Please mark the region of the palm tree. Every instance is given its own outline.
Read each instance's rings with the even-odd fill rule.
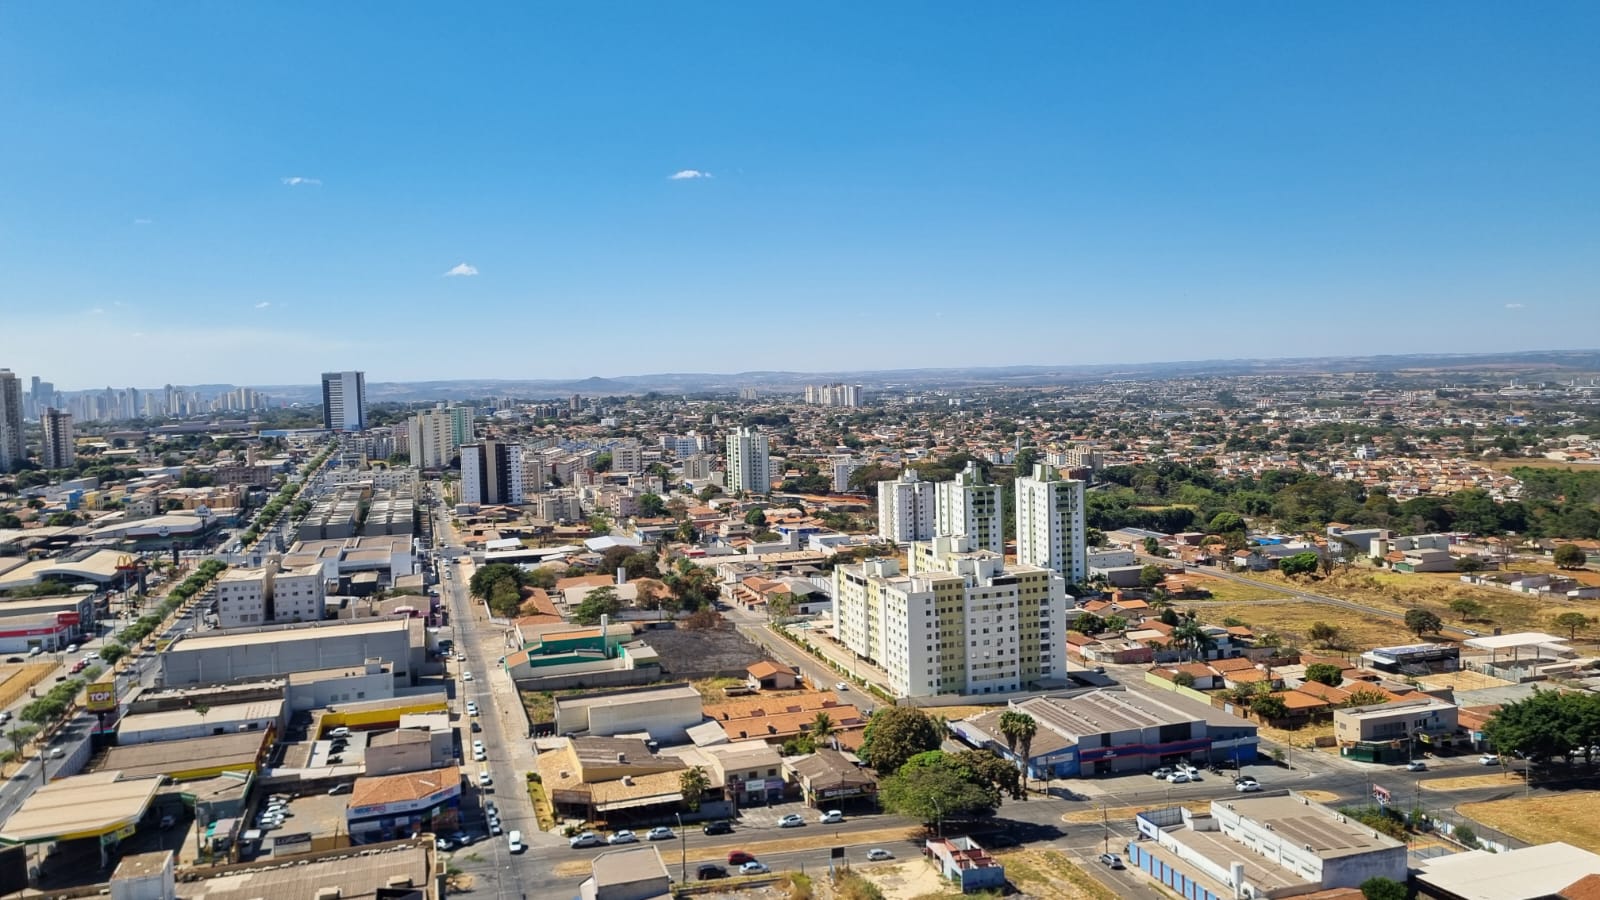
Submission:
[[[819,711],[811,725],[810,734],[815,744],[821,746],[825,740],[835,732],[835,728],[830,716],[824,711]]]
[[[697,811],[700,807],[702,796],[709,787],[709,780],[703,767],[697,765],[682,772],[679,779],[681,792],[686,806],[690,811]]]
[[[1195,620],[1191,618],[1184,621],[1172,630],[1172,639],[1174,644],[1185,651],[1185,657],[1192,653],[1203,657],[1205,651],[1215,646],[1215,639]]]
[[[1013,755],[1017,755],[1019,746],[1021,750],[1021,759],[1025,768],[1028,759],[1032,741],[1037,731],[1037,724],[1031,715],[1014,710],[1007,710],[1001,714],[999,722],[1000,731],[1007,741],[1008,748]]]

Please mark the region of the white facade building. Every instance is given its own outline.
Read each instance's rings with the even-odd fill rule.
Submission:
[[[740,427],[727,436],[726,488],[731,494],[741,491],[766,495],[771,489],[771,468],[770,447],[768,437],[751,428]]]
[[[975,548],[1003,555],[1004,547],[1001,489],[998,485],[988,484],[976,463],[969,461],[965,469],[949,482],[941,482],[936,485],[935,533],[939,535],[962,536],[970,537]]]
[[[615,473],[628,474],[644,472],[643,454],[641,446],[638,441],[630,439],[618,442],[611,448],[612,462],[611,471]]]
[[[1029,689],[1065,672],[1066,615],[1070,602],[1062,577],[1047,569],[1024,566],[1005,567],[1003,556],[974,548],[967,537],[941,537],[910,547],[911,571],[903,574],[896,559],[878,559],[834,570],[835,614],[839,638],[852,651],[873,661],[889,674],[889,690],[896,696],[1000,694]]]
[[[359,432],[366,428],[364,372],[355,371],[322,373],[322,384],[324,429],[337,432]]]
[[[833,489],[834,493],[843,493],[849,490],[849,484],[852,474],[860,467],[860,463],[848,455],[842,455],[831,458],[831,472]]]
[[[322,621],[325,613],[325,585],[321,566],[314,564],[297,569],[281,569],[279,561],[274,558],[264,567],[256,569],[229,569],[218,578],[216,588],[218,624],[223,628],[316,621]]]
[[[461,447],[461,502],[479,505],[522,505],[526,500],[524,488],[525,472],[522,449],[519,445],[496,441],[485,441]]]
[[[447,467],[456,455],[459,447],[456,437],[455,418],[450,410],[442,408],[422,411],[408,421],[408,447],[411,465],[424,469],[437,469]]]
[[[1085,482],[1061,478],[1053,466],[1036,463],[1033,476],[1015,480],[1017,560],[1022,564],[1052,569],[1070,582],[1081,582],[1086,579]]]
[[[900,544],[931,539],[935,534],[935,506],[936,492],[934,483],[922,481],[915,469],[905,469],[896,480],[878,482],[878,536],[884,540]]]

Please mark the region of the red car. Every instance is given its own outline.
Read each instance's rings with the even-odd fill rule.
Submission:
[[[727,857],[727,861],[729,865],[741,865],[747,862],[755,861],[756,857],[743,850],[734,850],[729,853]]]

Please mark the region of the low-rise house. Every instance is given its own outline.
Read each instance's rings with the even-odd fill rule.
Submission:
[[[963,892],[1005,887],[1006,881],[1004,867],[971,838],[965,837],[928,839],[925,845],[931,860],[938,868],[942,877],[956,885]]]
[[[878,787],[877,779],[842,752],[829,748],[822,748],[809,755],[784,759],[783,768],[790,781],[799,786],[802,798],[812,807],[830,807],[856,800],[869,800],[876,795]]]
[[[1434,748],[1448,748],[1468,742],[1459,725],[1458,710],[1455,703],[1424,695],[1419,698],[1395,701],[1378,705],[1339,709],[1334,712],[1335,735],[1344,756],[1378,762],[1411,758],[1418,742]]]
[[[793,667],[779,665],[770,661],[764,660],[747,667],[747,684],[751,689],[774,691],[793,690],[800,686],[798,676]]]

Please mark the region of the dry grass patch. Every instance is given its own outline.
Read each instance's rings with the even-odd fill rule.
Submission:
[[[1071,859],[1059,851],[1025,849],[998,853],[994,855],[1005,867],[1008,880],[1016,888],[1030,896],[1063,900],[1116,900],[1117,895],[1098,882]]]
[[[1418,782],[1423,790],[1445,792],[1459,790],[1503,786],[1513,786],[1524,782],[1523,773],[1508,769],[1503,771],[1498,770],[1477,775],[1425,780]]]
[[[1135,806],[1108,807],[1103,810],[1099,807],[1086,808],[1067,813],[1061,817],[1064,822],[1081,824],[1086,823],[1100,824],[1104,819],[1119,820],[1131,819],[1140,812],[1164,807],[1166,804],[1159,802]],[[1202,813],[1209,812],[1209,802],[1183,804],[1193,813]]]
[[[1376,615],[1360,614],[1320,604],[1295,602],[1280,603],[1209,604],[1200,608],[1202,618],[1209,623],[1219,623],[1226,618],[1234,618],[1244,622],[1259,636],[1269,632],[1283,636],[1288,643],[1307,649],[1311,648],[1311,642],[1306,636],[1312,624],[1320,621],[1339,626],[1344,645],[1351,647],[1391,646],[1414,642],[1413,638],[1401,622]]]
[[[1592,815],[1596,797],[1594,792],[1576,791],[1560,795],[1510,799],[1467,804],[1457,808],[1465,816],[1534,844],[1563,841],[1593,852],[1600,852],[1600,819]]]
[[[1415,681],[1421,686],[1429,688],[1450,688],[1461,691],[1477,690],[1507,686],[1512,683],[1483,673],[1467,670],[1460,670],[1455,672],[1439,673],[1416,677]]]
[[[1220,602],[1243,602],[1282,598],[1286,596],[1282,591],[1270,587],[1246,584],[1220,578],[1201,576],[1197,586],[1210,594],[1209,600]]]

